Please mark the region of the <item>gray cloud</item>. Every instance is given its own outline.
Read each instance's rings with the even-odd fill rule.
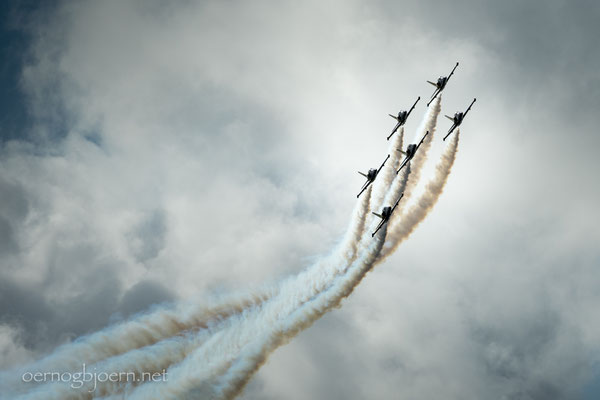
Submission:
[[[21,225],[24,220],[27,216],[29,208],[27,196],[22,186],[14,182],[5,181],[0,178],[0,192],[2,195],[2,202],[0,205],[0,256],[6,253],[15,253],[18,249],[18,240],[15,228]]]
[[[167,232],[166,219],[164,212],[158,211],[154,211],[138,224],[131,233],[131,248],[134,255],[139,262],[143,262],[156,257],[165,245],[165,237]]]
[[[100,329],[111,323],[117,322],[139,312],[146,311],[149,306],[171,301],[175,298],[169,290],[157,282],[142,281],[125,291],[114,275],[107,274],[106,270],[95,269],[94,275],[88,275],[89,281],[85,281],[85,291],[58,301],[49,298],[51,292],[45,288],[35,288],[4,279],[0,281],[1,295],[0,323],[20,328],[20,337],[25,348],[40,353],[46,352],[61,343]],[[10,360],[3,361],[10,364]]]
[[[168,289],[156,282],[146,281],[140,281],[124,293],[119,306],[119,310],[122,312],[124,317],[126,317],[139,312],[145,311],[149,305],[154,305],[169,302],[174,300],[174,296]]]

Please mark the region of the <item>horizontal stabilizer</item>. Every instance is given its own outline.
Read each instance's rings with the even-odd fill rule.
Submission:
[[[447,115],[445,115],[445,117],[452,121],[453,121],[453,118]]]
[[[436,87],[437,87],[437,84],[428,80],[427,82]]]
[[[378,217],[382,219],[383,219],[383,216],[377,213],[373,212],[371,213]]]
[[[397,120],[399,119],[395,116],[391,114],[388,114],[389,116],[396,120]]]
[[[369,177],[365,174],[359,171],[357,171],[358,173],[366,178],[367,178]]]

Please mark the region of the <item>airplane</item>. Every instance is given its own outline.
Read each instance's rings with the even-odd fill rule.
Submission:
[[[380,229],[389,219],[391,215],[404,195],[404,193],[402,193],[397,201],[393,207],[389,207],[389,206],[383,208],[381,214],[380,214],[373,212],[371,213],[373,214],[380,218],[381,218],[381,220],[375,231],[372,233],[372,237],[376,236],[375,235]]]
[[[407,119],[410,114],[419,100],[420,100],[420,95],[411,108],[408,112],[403,110],[399,112],[397,116],[391,115],[393,114],[388,114],[388,115],[398,121],[395,127],[387,138],[388,141],[395,132],[396,132],[399,127],[403,126]]]
[[[452,126],[445,137],[443,138],[444,142],[448,136],[452,133],[454,129],[461,125],[462,122],[476,100],[476,98],[474,98],[474,99],[468,108],[464,113],[462,112],[455,112],[454,117],[450,117],[446,114],[445,117],[453,121],[453,125]]]
[[[406,156],[400,167],[397,171],[397,175],[403,167],[413,158],[421,144],[422,144],[426,136],[428,135],[429,131],[427,131],[417,146],[417,144],[409,144],[405,152],[400,149],[396,149]]]
[[[366,178],[367,178],[367,180],[361,189],[357,197],[358,198],[367,188],[376,178],[379,173],[387,161],[389,159],[390,155],[388,155],[382,164],[379,168],[380,169],[369,169],[368,173],[366,174],[359,171],[357,172],[360,174]]]
[[[449,80],[453,74],[459,63],[457,62],[455,66],[451,72],[447,77],[439,77],[436,83],[435,83],[431,81],[427,81],[427,82],[436,87],[436,88],[430,100],[427,104],[427,108],[430,104],[437,96],[446,86]]]

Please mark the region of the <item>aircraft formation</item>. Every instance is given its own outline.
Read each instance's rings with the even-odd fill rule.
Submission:
[[[427,108],[446,87],[449,81],[459,64],[458,61],[448,76],[442,76],[438,78],[436,82],[426,81],[436,87],[427,104]],[[400,110],[397,115],[387,114],[391,117],[396,120],[396,124],[387,138],[388,141],[406,122],[409,116],[419,101],[420,95],[408,111]],[[398,149],[405,157],[396,173],[397,175],[413,158],[429,133],[428,130],[418,144],[409,144],[405,151]],[[384,224],[388,222],[393,212],[404,195],[403,192],[393,206],[384,206],[381,213],[371,212],[381,220],[375,231],[371,234],[373,238]],[[358,193],[357,198],[373,183],[385,165],[390,156],[389,153],[379,168],[375,169],[369,169],[368,173],[358,172],[367,179]],[[452,125],[443,140],[445,141],[457,127],[459,127],[477,99],[475,97],[465,112],[457,111],[452,118],[446,114],[445,116],[452,121]]]

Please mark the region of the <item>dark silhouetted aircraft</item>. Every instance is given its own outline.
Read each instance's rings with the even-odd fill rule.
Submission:
[[[412,111],[415,107],[417,103],[420,99],[420,95],[408,112],[403,110],[398,113],[397,116],[391,115],[393,114],[388,114],[390,117],[394,118],[397,122],[396,126],[394,128],[391,133],[387,138],[388,141],[398,129],[400,127],[404,125],[408,117]]]
[[[431,81],[427,81],[427,82],[436,87],[436,88],[430,100],[427,104],[427,106],[429,106],[431,102],[435,99],[440,92],[443,91],[452,75],[459,64],[458,61],[455,66],[451,72],[447,77],[439,77],[436,83],[435,83]]]
[[[369,169],[368,173],[366,174],[359,171],[357,172],[360,174],[366,178],[367,178],[367,180],[361,189],[357,197],[358,198],[367,188],[376,178],[379,173],[391,155],[387,155],[387,157],[379,168],[380,169]]]
[[[452,133],[454,129],[461,125],[462,122],[476,100],[476,98],[474,98],[474,99],[468,108],[465,112],[456,112],[453,117],[449,117],[448,115],[444,115],[447,116],[445,117],[453,121],[453,125],[452,126],[445,137],[443,138],[444,142],[448,136]]]
[[[391,216],[393,212],[404,195],[404,193],[402,193],[397,201],[393,207],[389,207],[389,206],[383,208],[381,214],[380,214],[373,212],[372,213],[378,217],[382,219],[381,220],[375,231],[372,233],[372,237],[376,236],[375,235],[387,221],[388,221]]]
[[[417,144],[409,144],[405,152],[400,149],[396,149],[406,156],[401,165],[397,171],[397,175],[403,167],[413,158],[416,153],[416,152],[425,139],[426,136],[428,135],[429,131],[427,131],[417,146]]]

